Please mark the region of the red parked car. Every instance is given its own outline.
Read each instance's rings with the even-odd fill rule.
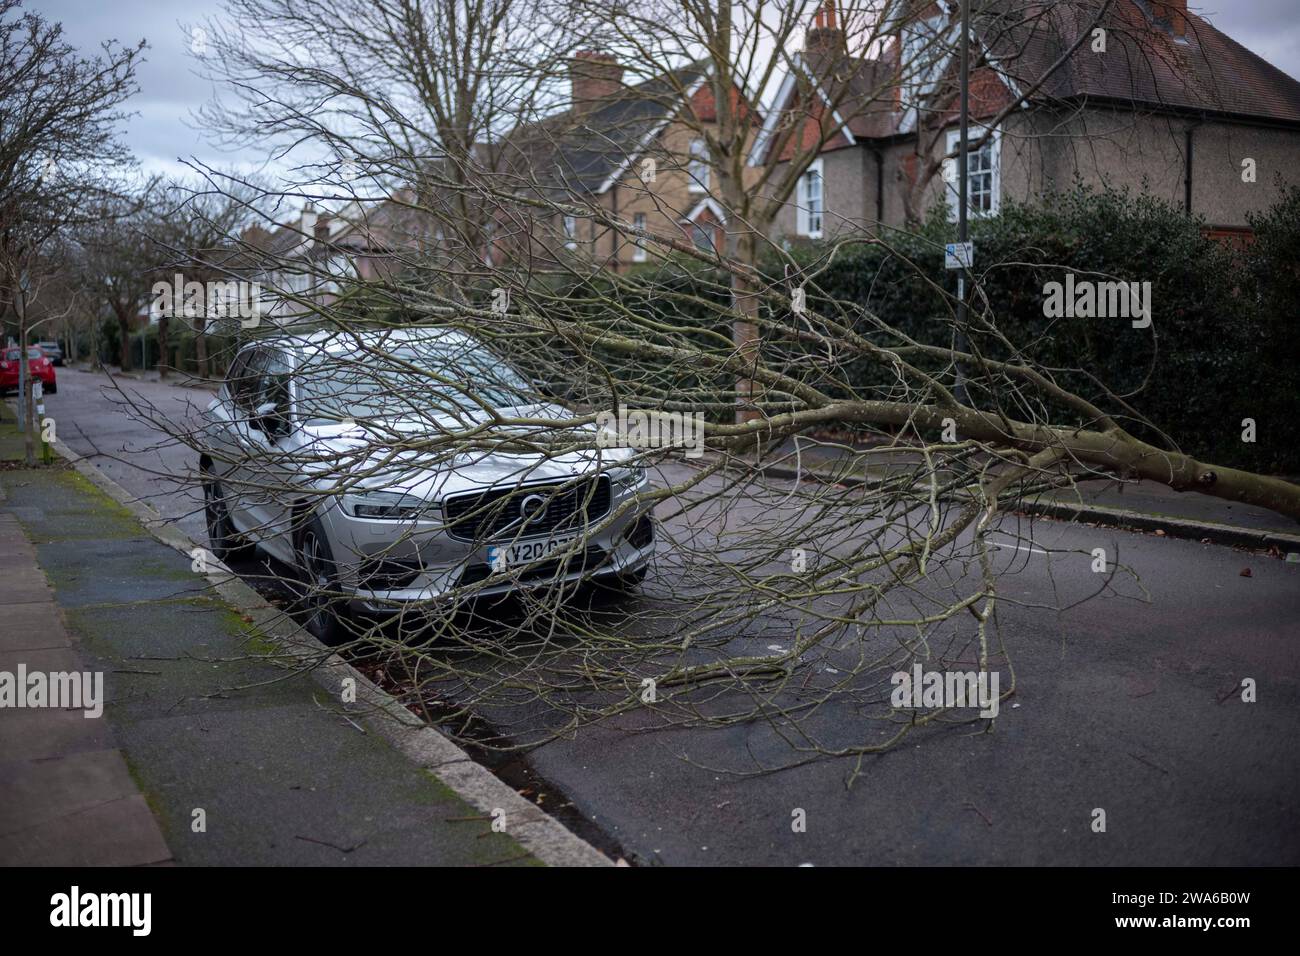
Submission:
[[[57,392],[56,374],[53,364],[38,346],[29,346],[28,351],[28,372],[43,383],[44,391],[53,394]],[[17,391],[19,386],[20,364],[20,349],[11,346],[0,352],[0,397],[11,390]]]

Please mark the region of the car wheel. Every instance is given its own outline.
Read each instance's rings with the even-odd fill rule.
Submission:
[[[346,625],[347,613],[339,592],[337,569],[328,539],[319,520],[313,517],[295,533],[295,551],[300,590],[297,609],[303,613],[303,627],[323,643],[332,647],[350,639]]]
[[[57,394],[57,383],[51,383],[51,384],[48,390],[48,394]]]
[[[214,554],[223,563],[235,560],[246,560],[255,554],[255,546],[245,542],[235,530],[229,514],[221,484],[206,464],[200,466],[208,538]]]

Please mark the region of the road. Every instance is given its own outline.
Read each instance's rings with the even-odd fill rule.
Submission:
[[[853,760],[823,760],[764,776],[729,773],[779,756],[784,746],[765,725],[637,733],[636,721],[602,725],[532,751],[527,762],[632,859],[643,864],[899,865],[962,864],[1151,865],[1300,864],[1300,593],[1300,564],[1201,543],[1038,520],[1027,543],[1006,537],[999,621],[1019,686],[990,733],[973,733],[970,726],[917,735],[902,748],[866,759],[850,788]],[[69,369],[60,371],[60,392],[46,400],[63,440],[155,508],[200,542],[204,539],[198,496],[174,477],[190,473],[193,453],[165,442],[149,422],[127,414],[102,377]],[[1084,554],[1098,545],[1119,553],[1149,592],[1150,602],[1109,596],[1056,612],[1095,587]],[[207,402],[203,391],[133,381],[123,388],[177,422]],[[818,718],[824,729],[852,741],[863,721],[852,708],[831,706]],[[1242,702],[1239,688],[1246,677],[1257,683],[1257,703]],[[1097,809],[1105,810],[1105,832],[1094,831]],[[801,833],[791,823],[798,815],[807,821]]]

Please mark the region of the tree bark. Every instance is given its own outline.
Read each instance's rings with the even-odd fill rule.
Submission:
[[[159,361],[159,376],[161,380],[166,378],[170,362],[172,358],[169,348],[169,318],[160,314],[158,327]]]
[[[130,336],[129,317],[124,312],[119,303],[114,303],[113,307],[119,327],[120,351],[120,367],[123,372],[128,372],[132,370],[132,363],[130,345]]]
[[[210,374],[206,335],[206,317],[195,318],[195,345],[197,376],[202,380],[207,380]]]

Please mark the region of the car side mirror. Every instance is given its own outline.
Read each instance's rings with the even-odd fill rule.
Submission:
[[[288,431],[288,423],[279,405],[275,402],[267,402],[258,406],[255,410],[252,424],[270,437],[278,437]]]

